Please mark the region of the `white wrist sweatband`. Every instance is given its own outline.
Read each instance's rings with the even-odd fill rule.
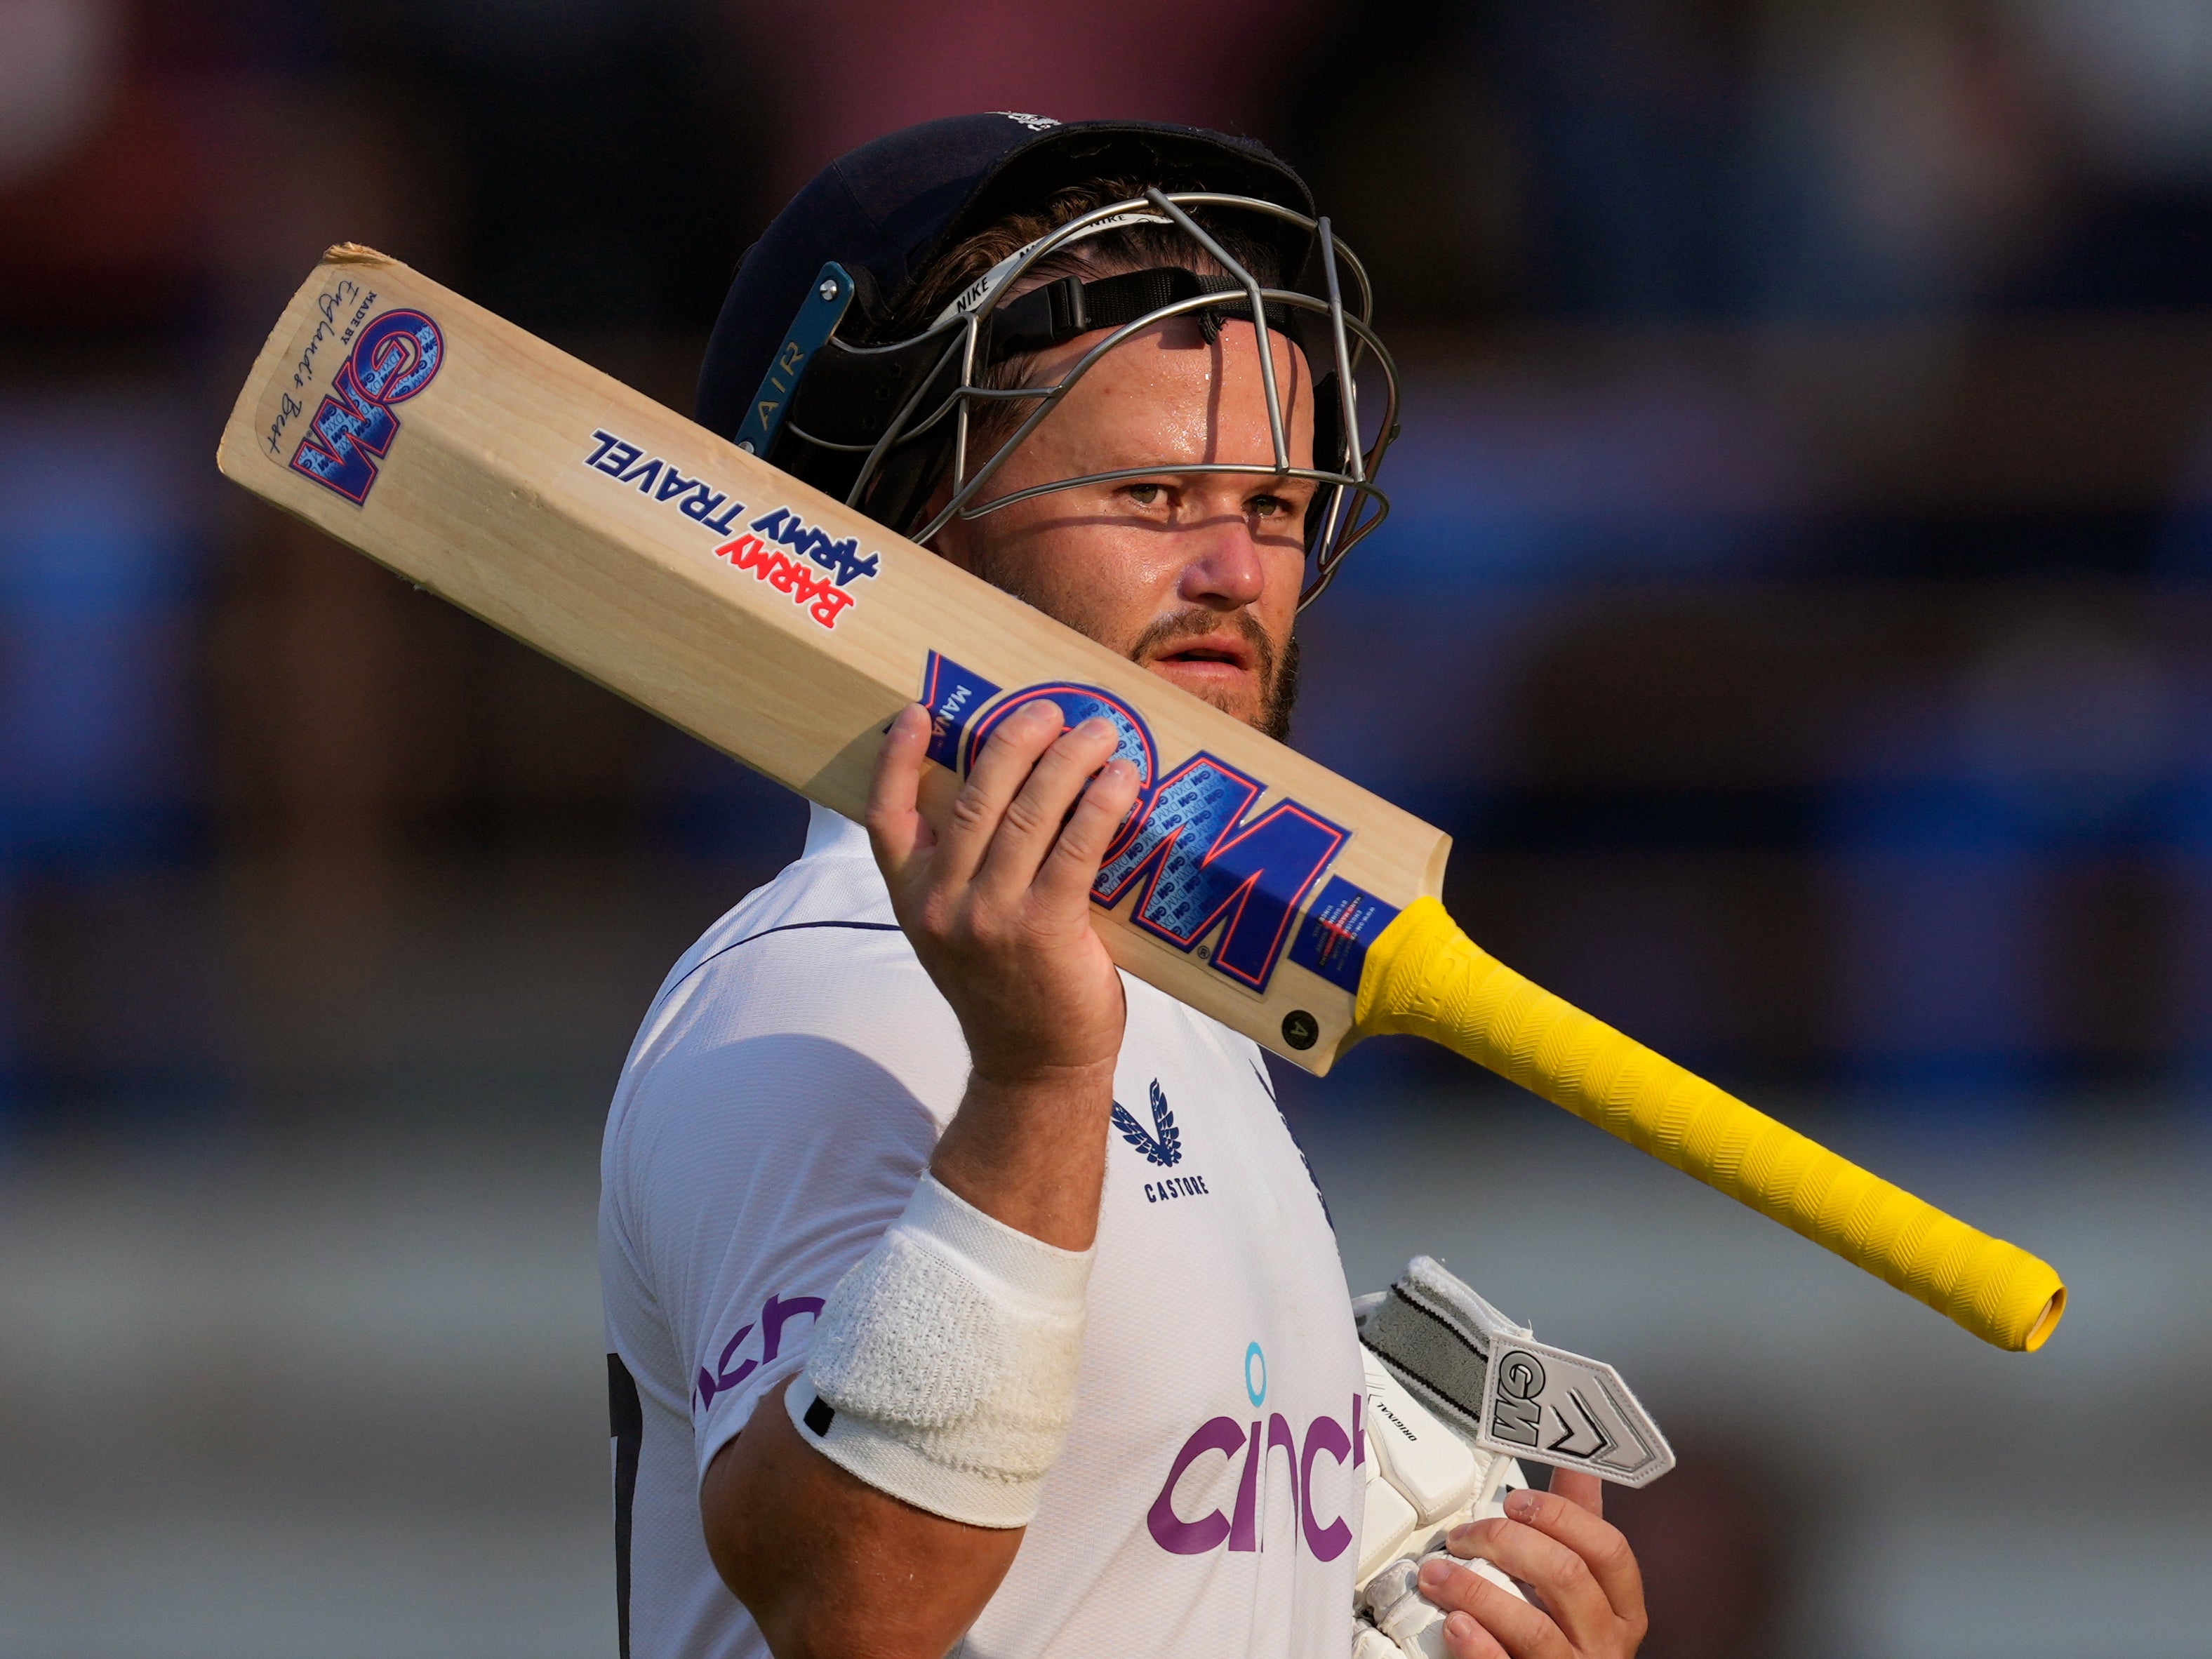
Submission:
[[[918,1508],[969,1524],[1000,1528],[1025,1525],[1034,1516],[1044,1478],[1063,1448],[1073,1409],[1092,1252],[1063,1250],[1006,1225],[965,1202],[926,1171],[904,1213],[830,1293],[812,1332],[805,1370],[785,1393],[786,1409],[805,1440],[860,1480]]]

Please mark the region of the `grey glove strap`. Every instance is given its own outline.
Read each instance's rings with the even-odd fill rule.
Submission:
[[[1354,1304],[1360,1337],[1421,1401],[1484,1449],[1581,1470],[1627,1486],[1642,1486],[1673,1468],[1675,1459],[1664,1437],[1613,1367],[1534,1340],[1527,1328],[1515,1324],[1431,1257],[1416,1256],[1389,1292]]]

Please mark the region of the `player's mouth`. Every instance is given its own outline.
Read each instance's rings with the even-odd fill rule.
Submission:
[[[1263,725],[1279,692],[1279,653],[1260,622],[1248,611],[1223,613],[1194,608],[1155,619],[1132,644],[1128,654],[1136,663],[1240,719]]]
[[[1167,671],[1176,680],[1195,684],[1242,681],[1257,667],[1256,653],[1248,641],[1228,633],[1216,633],[1176,641],[1171,648],[1152,656],[1149,665]]]

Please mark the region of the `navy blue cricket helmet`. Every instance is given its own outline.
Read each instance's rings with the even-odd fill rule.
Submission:
[[[701,423],[924,543],[956,514],[974,518],[1032,494],[1132,474],[1091,474],[1013,494],[985,494],[997,467],[1100,354],[1165,317],[1192,313],[1208,332],[1230,316],[1290,336],[1306,354],[1317,396],[1314,466],[1291,467],[1270,354],[1261,353],[1276,452],[1274,466],[1178,465],[1174,470],[1304,476],[1321,485],[1309,521],[1309,603],[1328,582],[1343,555],[1388,513],[1372,479],[1397,425],[1395,368],[1369,325],[1373,304],[1364,270],[1333,235],[1298,174],[1257,142],[1195,128],[1147,122],[1059,123],[1039,116],[994,112],[933,120],[878,138],[830,164],[796,196],[744,256],[709,342],[697,388]],[[1038,213],[1063,191],[1106,180],[1136,180],[1143,194],[1083,211],[1000,261],[927,319],[908,314],[949,254],[1010,216]],[[1013,393],[1035,403],[1018,428],[980,462],[969,454],[970,419],[988,398],[1006,403],[1006,361],[1103,329],[1112,332],[1060,380]],[[1151,248],[1181,233],[1188,251],[1087,280],[1083,242],[1145,227]],[[1381,382],[1382,406],[1364,446],[1356,382],[1364,366]],[[924,511],[949,477],[951,499]]]

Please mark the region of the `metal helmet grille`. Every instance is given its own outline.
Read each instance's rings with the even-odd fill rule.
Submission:
[[[1372,289],[1356,257],[1335,240],[1328,222],[1253,197],[1156,190],[1085,213],[1008,257],[955,299],[922,336],[880,348],[843,348],[857,356],[911,353],[923,339],[944,342],[872,445],[837,443],[793,427],[792,436],[825,450],[866,451],[845,499],[861,508],[892,454],[914,443],[950,441],[950,499],[909,536],[926,544],[956,518],[973,521],[1023,500],[1082,486],[1170,474],[1225,474],[1307,480],[1317,486],[1305,526],[1308,568],[1299,605],[1310,605],[1329,585],[1346,553],[1388,515],[1389,500],[1373,482],[1398,424],[1399,385],[1394,361],[1371,328]],[[1259,361],[1273,464],[1167,461],[1149,467],[1087,473],[997,495],[989,487],[1006,461],[1091,368],[1122,343],[1168,319],[1227,308],[1250,320],[1261,337]],[[1022,289],[1022,277],[1049,256],[1078,242],[1137,222],[1175,226],[1225,275],[1227,286],[1163,304],[1113,328],[1054,382],[1003,388],[981,384],[991,319]],[[1266,287],[1192,216],[1191,210],[1249,213],[1295,227],[1312,236],[1322,294]],[[1314,465],[1293,466],[1288,441],[1289,422],[1270,343],[1278,333],[1304,347],[1316,392],[1331,405],[1316,410]],[[974,420],[984,406],[1033,404],[1010,434],[981,456],[973,453]],[[1380,382],[1381,410],[1363,447],[1358,377],[1364,368]],[[1319,453],[1325,432],[1330,453]]]

